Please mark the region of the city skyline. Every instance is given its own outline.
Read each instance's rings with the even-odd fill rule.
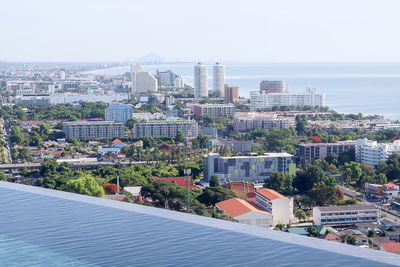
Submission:
[[[186,61],[218,62],[237,61],[282,62],[400,62],[400,53],[397,48],[400,44],[399,30],[396,26],[400,21],[396,11],[400,7],[400,3],[390,0],[378,2],[370,1],[337,1],[328,3],[314,0],[277,2],[273,1],[252,1],[245,3],[221,0],[216,3],[208,0],[197,3],[175,0],[168,2],[154,0],[143,2],[120,0],[111,2],[103,1],[87,1],[83,4],[75,0],[69,1],[61,7],[56,3],[48,0],[30,1],[6,1],[0,3],[0,22],[4,25],[2,33],[5,39],[0,45],[0,50],[3,51],[0,61],[80,61],[90,62],[97,61],[131,61],[150,53],[156,53],[171,61],[181,60]]]

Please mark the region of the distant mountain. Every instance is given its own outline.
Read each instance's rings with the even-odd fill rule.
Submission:
[[[151,54],[148,54],[135,60],[136,63],[145,64],[152,64],[165,62],[165,59],[153,53],[149,53]]]

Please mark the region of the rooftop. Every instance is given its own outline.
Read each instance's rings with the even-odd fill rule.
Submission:
[[[392,253],[400,253],[400,243],[381,243],[380,245],[383,249],[384,251]]]
[[[0,237],[1,265],[8,266],[131,266],[133,263],[138,266],[202,266],[206,264],[218,266],[263,266],[267,261],[270,266],[315,266],[315,259],[324,259],[318,262],[318,266],[387,266],[398,265],[400,261],[399,255],[301,236],[252,226],[184,213],[98,198],[47,189],[4,182],[0,182],[0,199],[1,213],[10,215],[1,217],[0,224]],[[249,257],[250,251],[258,257]]]
[[[258,212],[270,215],[272,214],[270,213],[262,210],[252,205],[246,201],[242,199],[236,198],[233,198],[226,200],[215,204],[218,208],[223,210],[232,218],[251,212],[251,211]]]
[[[78,121],[76,122],[65,122],[62,124],[67,125],[99,125],[110,124],[114,124],[123,125],[123,123],[120,123],[112,121]]]
[[[280,198],[288,198],[279,193],[274,190],[265,188],[263,188],[256,191],[256,194],[259,194],[270,200],[272,200]]]
[[[119,104],[121,105],[113,105],[106,108],[106,110],[115,109],[133,109],[129,106],[127,105],[123,105]]]
[[[314,208],[318,208],[321,212],[338,211],[349,211],[376,210],[375,206],[373,205],[367,204],[364,204],[360,205],[353,205],[335,206],[330,206],[316,207]]]

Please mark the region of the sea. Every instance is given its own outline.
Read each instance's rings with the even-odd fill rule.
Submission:
[[[367,115],[381,115],[389,119],[400,120],[400,63],[288,63],[232,62],[223,63],[226,69],[226,83],[232,86],[239,86],[239,96],[249,97],[250,91],[258,90],[261,80],[285,80],[291,92],[301,92],[308,88],[315,88],[318,92],[326,94],[326,103],[331,109],[345,113],[361,113]],[[195,62],[187,62],[183,63],[171,63],[147,65],[142,65],[142,69],[152,72],[170,70],[184,78],[185,83],[193,86],[193,75]],[[122,74],[130,71],[130,65],[90,71],[94,74]],[[212,63],[208,63],[209,79],[209,88],[212,89]]]

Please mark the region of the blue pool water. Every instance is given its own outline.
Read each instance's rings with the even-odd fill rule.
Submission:
[[[351,246],[253,227],[245,225],[147,207],[50,190],[0,182],[0,266],[206,266],[368,266],[388,266],[392,263],[400,263],[400,256]]]

